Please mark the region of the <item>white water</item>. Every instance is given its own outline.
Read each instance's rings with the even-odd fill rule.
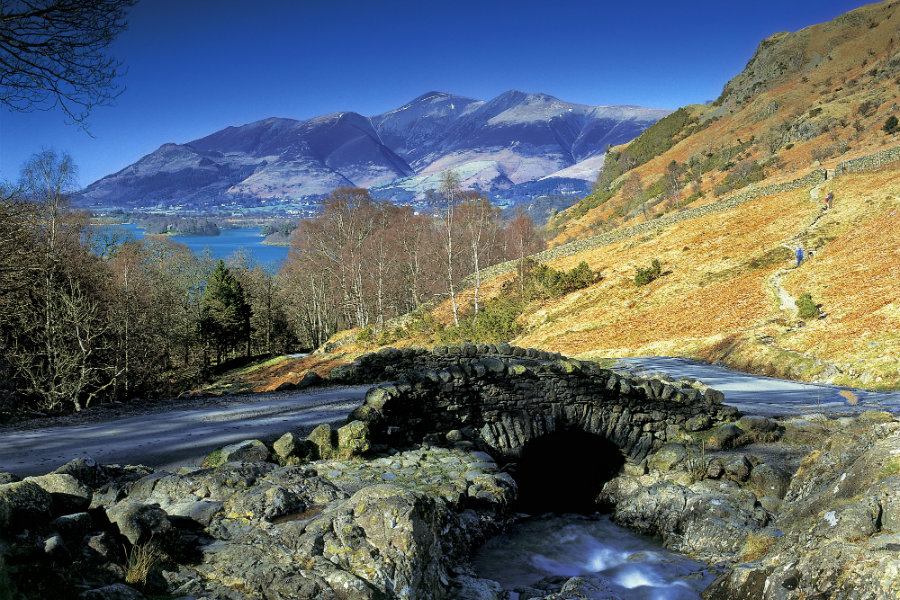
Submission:
[[[591,590],[597,599],[660,600],[696,600],[714,578],[704,564],[667,551],[653,540],[613,524],[607,516],[548,515],[528,518],[518,523],[507,532],[490,540],[476,553],[473,562],[479,576],[497,581],[509,594],[510,600],[543,596],[558,591],[561,581],[555,588],[544,585],[555,578],[583,577],[587,580],[585,588]]]

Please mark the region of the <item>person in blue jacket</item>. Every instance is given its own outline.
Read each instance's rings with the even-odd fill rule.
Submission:
[[[804,251],[802,247],[803,246],[798,246],[798,247],[795,253],[796,258],[797,262],[796,266],[799,267],[804,257]]]

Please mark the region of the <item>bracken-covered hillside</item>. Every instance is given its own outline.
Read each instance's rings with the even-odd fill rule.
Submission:
[[[721,361],[742,369],[796,378],[879,387],[900,387],[900,151],[900,131],[884,131],[889,117],[900,113],[900,3],[895,0],[870,5],[800,32],[776,34],[763,41],[744,72],[727,83],[721,97],[711,105],[687,107],[660,121],[632,143],[612,150],[593,194],[552,221],[559,258],[546,261],[557,269],[570,269],[584,260],[603,280],[557,299],[528,304],[518,321],[525,329],[513,342],[584,357],[643,355],[689,356]],[[615,231],[685,210],[722,201],[779,182],[786,182],[827,169],[828,179],[779,193],[764,194],[730,209],[692,218],[610,243],[581,244],[594,247],[573,253],[563,244],[605,231]],[[840,162],[882,152],[882,165],[832,178]],[[646,286],[635,286],[635,271],[657,259],[663,275]],[[507,273],[486,284],[488,296],[515,275]],[[810,255],[798,268],[793,254],[799,245]],[[828,192],[834,193],[834,207],[826,212],[823,200]],[[811,315],[803,312],[803,293],[811,298]],[[439,307],[436,315],[447,322],[447,311]]]
[[[727,83],[720,98],[710,105],[685,107],[656,124],[631,144],[613,149],[609,156],[615,159],[598,181],[598,189],[579,204],[560,214],[553,223],[556,244],[688,206],[702,204],[757,182],[792,179],[820,164],[830,168],[841,161],[900,143],[896,134],[886,135],[882,128],[889,116],[900,116],[900,4],[895,0],[865,6],[826,23],[809,27],[795,33],[778,33],[763,41],[743,72]],[[672,169],[677,173],[677,195],[673,186]],[[637,176],[640,192],[632,180]]]

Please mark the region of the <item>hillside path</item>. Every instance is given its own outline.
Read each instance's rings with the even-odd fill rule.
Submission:
[[[773,291],[780,309],[788,314],[789,318],[796,318],[797,310],[796,300],[782,284],[783,278],[797,266],[792,265],[779,268],[767,278],[767,284]],[[779,244],[788,249],[793,253],[801,243],[804,237],[808,235],[810,231],[814,229],[826,212],[824,203],[810,222],[802,229],[789,239],[783,241]],[[810,200],[818,204],[822,188],[829,182],[824,182],[810,189]],[[807,255],[804,260],[808,259],[810,249],[804,248]]]
[[[139,464],[160,468],[199,465],[209,452],[224,445],[248,439],[273,439],[288,431],[307,434],[320,423],[343,424],[348,414],[362,403],[370,386],[330,387],[301,391],[268,393],[229,397],[225,403],[173,410],[167,405],[159,411],[106,420],[97,420],[89,415],[79,423],[78,415],[74,415],[69,425],[41,426],[40,422],[32,422],[25,427],[7,426],[0,429],[0,472],[11,472],[21,476],[47,473],[75,458],[90,457],[102,463]]]

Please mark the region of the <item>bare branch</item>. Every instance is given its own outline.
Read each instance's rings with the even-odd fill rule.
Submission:
[[[93,108],[111,104],[124,90],[115,81],[122,75],[120,62],[105,54],[106,47],[126,28],[125,13],[137,0],[0,0],[0,103],[15,111],[49,110],[58,107],[74,122],[85,128],[87,118]]]

